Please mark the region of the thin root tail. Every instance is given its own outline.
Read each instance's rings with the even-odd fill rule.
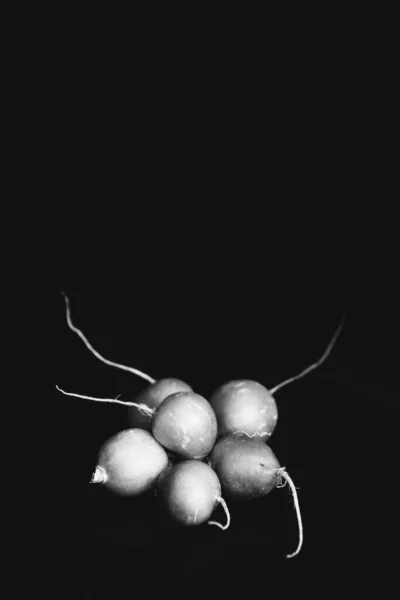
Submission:
[[[230,515],[229,510],[225,501],[221,496],[217,499],[219,503],[220,503],[224,510],[227,517],[227,521],[226,525],[222,525],[219,523],[215,521],[208,521],[208,524],[217,526],[223,530],[225,530],[229,528],[230,524]]]
[[[151,383],[155,383],[156,380],[147,374],[137,369],[111,361],[102,356],[97,350],[95,350],[81,330],[74,326],[71,319],[71,315],[69,299],[63,291],[61,291],[61,294],[64,298],[66,306],[66,315],[68,327],[80,337],[86,346],[94,356],[102,362],[107,365],[127,371],[132,373],[150,382]]]
[[[297,493],[296,488],[292,480],[286,471],[287,470],[283,470],[281,474],[285,478],[289,485],[293,495],[293,499],[295,507],[298,522],[299,534],[299,540],[298,545],[296,549],[293,553],[286,555],[287,558],[291,558],[295,556],[300,552],[303,542],[303,528],[301,515]]]
[[[319,360],[308,367],[298,374],[284,381],[277,385],[268,392],[272,395],[277,391],[287,385],[303,377],[318,367],[326,360],[330,353],[339,335],[344,323],[346,317],[345,313],[333,337],[327,347],[324,353]]]
[[[58,386],[56,385],[56,389],[65,395],[91,400],[98,402],[114,403],[119,404],[125,406],[130,406],[138,408],[141,413],[148,416],[152,416],[156,410],[153,408],[151,408],[144,404],[140,403],[129,402],[125,402],[115,399],[100,398],[83,395],[74,393],[70,393],[63,390]]]

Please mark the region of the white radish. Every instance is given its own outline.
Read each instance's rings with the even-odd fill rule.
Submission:
[[[230,515],[226,504],[221,495],[221,485],[215,472],[205,463],[194,460],[187,460],[165,470],[157,481],[157,494],[163,502],[170,516],[179,523],[191,526],[205,524],[219,503],[223,508],[227,516],[227,522],[224,526],[215,521],[209,521],[209,525],[215,525],[226,531],[230,524]]]
[[[102,484],[117,494],[124,496],[135,496],[145,492],[153,487],[161,473],[168,466],[168,457],[166,451],[153,437],[149,432],[141,429],[128,429],[118,433],[107,441],[100,450],[96,468],[90,483]]]

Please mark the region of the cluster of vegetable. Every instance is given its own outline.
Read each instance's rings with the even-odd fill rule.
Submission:
[[[225,499],[246,500],[263,496],[288,482],[293,492],[300,532],[298,548],[287,557],[295,556],[300,551],[303,537],[301,518],[295,486],[267,443],[277,424],[278,410],[272,393],[304,373],[283,382],[269,392],[262,384],[249,380],[231,381],[217,389],[208,400],[194,391],[187,383],[175,378],[156,380],[138,370],[106,360],[92,347],[81,331],[72,324],[68,300],[65,296],[68,326],[79,335],[91,351],[103,362],[133,372],[151,383],[133,402],[123,402],[116,399],[102,399],[65,392],[57,387],[64,394],[100,401],[111,402],[127,405],[129,427],[107,440],[99,451],[97,463],[91,482],[101,484],[120,495],[135,496],[153,488],[173,519],[185,525],[199,525],[206,522],[227,530],[231,521]],[[228,516],[226,526],[209,520],[214,510],[220,503]],[[327,350],[331,348],[339,330]]]

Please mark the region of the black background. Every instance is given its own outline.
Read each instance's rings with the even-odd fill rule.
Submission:
[[[389,495],[380,492],[387,479],[393,421],[391,411],[397,399],[395,380],[397,372],[395,270],[391,266],[394,239],[389,218],[379,219],[372,204],[351,214],[347,201],[364,166],[358,164],[350,186],[327,169],[323,156],[317,170],[305,160],[292,165],[287,179],[284,162],[274,176],[274,186],[252,178],[251,164],[241,163],[237,180],[228,159],[218,167],[220,185],[231,178],[220,197],[219,188],[188,161],[157,163],[156,172],[146,158],[134,166],[140,179],[120,184],[116,167],[109,174],[92,163],[85,179],[93,204],[69,204],[70,197],[84,198],[86,188],[66,180],[66,213],[59,216],[63,231],[54,297],[54,346],[57,350],[54,383],[70,392],[131,400],[148,384],[142,379],[100,363],[67,326],[61,289],[70,297],[73,321],[106,358],[141,369],[155,378],[179,377],[208,399],[214,388],[231,379],[251,378],[270,388],[319,359],[346,311],[347,316],[342,332],[328,360],[317,371],[277,392],[279,421],[269,444],[299,489],[305,536],[302,554],[288,561],[284,556],[297,546],[297,524],[289,489],[276,489],[263,499],[230,507],[232,520],[227,532],[207,525],[194,528],[178,528],[164,519],[152,495],[123,501],[88,483],[95,467],[98,449],[112,435],[126,426],[124,407],[63,396],[54,389],[49,415],[57,423],[54,473],[61,473],[57,513],[57,541],[74,595],[79,588],[89,598],[105,598],[118,591],[130,598],[143,583],[156,592],[184,590],[186,581],[210,595],[210,580],[216,593],[270,589],[271,582],[295,581],[295,588],[309,585],[316,570],[346,570],[353,575],[363,553],[379,553],[376,573],[391,555],[386,533],[390,530]],[[379,197],[379,183],[371,177],[367,193]],[[335,201],[345,189],[343,205]],[[214,516],[225,519],[220,508]]]
[[[21,134],[14,133],[15,146],[26,162],[14,179],[30,189],[17,197],[29,199],[35,221],[21,211],[33,239],[23,249],[44,248],[27,281],[17,272],[25,287],[23,314],[33,321],[30,302],[45,300],[37,274],[43,264],[54,285],[50,293],[48,358],[41,355],[42,319],[31,339],[38,350],[39,373],[49,380],[50,402],[43,416],[45,452],[50,464],[27,494],[30,500],[50,473],[52,490],[43,502],[54,536],[54,563],[62,569],[51,595],[72,598],[138,597],[154,593],[191,595],[199,588],[208,596],[236,593],[267,596],[274,581],[283,595],[292,581],[296,592],[309,594],[323,567],[333,571],[316,592],[323,597],[344,565],[353,573],[364,549],[372,554],[382,596],[380,565],[391,553],[391,520],[386,520],[393,476],[386,463],[393,453],[391,408],[397,405],[398,304],[393,291],[398,280],[396,196],[393,192],[394,157],[393,146],[393,39],[381,24],[368,25],[359,11],[353,20],[337,11],[315,25],[313,13],[308,21],[310,33],[288,14],[257,34],[249,27],[250,40],[226,20],[214,24],[233,38],[216,35],[223,51],[215,51],[206,32],[192,40],[192,27],[181,29],[195,46],[195,53],[160,19],[153,18],[120,35],[120,19],[114,29],[70,12],[73,26],[62,36],[61,18],[50,27],[44,18],[46,36],[33,27],[35,42],[28,50],[21,44],[21,65],[12,72],[26,87],[13,89]],[[146,381],[98,362],[67,326],[61,289],[71,298],[72,319],[104,357],[139,368],[156,378],[174,376],[185,380],[206,397],[220,384],[233,378],[252,378],[270,388],[319,358],[346,310],[347,320],[330,357],[318,370],[277,393],[279,420],[270,445],[298,486],[306,539],[299,557],[284,559],[297,545],[297,524],[288,488],[276,490],[260,501],[231,506],[232,526],[225,532],[210,526],[182,529],[164,521],[152,496],[122,501],[89,484],[101,443],[126,425],[124,407],[64,396],[55,390],[56,383],[66,391],[130,400],[146,386]],[[13,238],[19,251],[27,240],[17,230]],[[32,397],[33,409],[43,401],[41,387]],[[328,24],[336,15],[341,25],[329,35]],[[37,479],[38,459],[34,443],[31,462]],[[375,545],[371,525],[380,530],[382,543]],[[43,581],[51,580],[51,568],[45,563]],[[375,491],[381,501],[364,508]],[[48,362],[54,359],[53,377],[48,377]],[[357,582],[370,580],[365,571]],[[39,532],[43,523],[34,517]],[[50,239],[40,233],[39,222]],[[3,258],[11,264],[12,252]]]
[[[384,531],[385,510],[366,512],[365,503],[385,479],[389,432],[389,410],[395,403],[396,346],[393,253],[393,221],[379,202],[390,195],[387,174],[390,167],[363,102],[368,90],[357,96],[347,92],[330,102],[312,94],[300,101],[297,87],[266,112],[246,109],[243,126],[236,126],[235,108],[225,107],[209,121],[205,110],[191,110],[191,102],[175,105],[167,115],[159,110],[165,101],[150,106],[151,117],[142,117],[141,106],[131,113],[131,97],[116,93],[128,104],[112,113],[112,122],[103,124],[94,102],[86,107],[77,100],[79,119],[69,110],[55,134],[66,140],[64,153],[52,171],[59,207],[53,232],[63,248],[54,267],[58,281],[54,290],[55,384],[70,392],[131,400],[148,384],[142,379],[100,363],[67,326],[61,289],[70,297],[72,317],[98,351],[111,360],[139,368],[155,378],[179,377],[207,398],[217,386],[231,379],[252,378],[269,388],[298,372],[320,357],[346,311],[344,328],[327,362],[305,378],[277,392],[279,422],[269,444],[298,487],[306,540],[300,555],[288,561],[284,556],[297,546],[297,524],[289,489],[276,489],[263,499],[240,505],[230,504],[232,522],[227,532],[214,527],[181,528],[165,521],[152,494],[126,501],[89,484],[99,448],[112,435],[126,426],[124,407],[64,396],[54,390],[50,414],[57,424],[57,450],[54,454],[61,485],[57,515],[57,541],[75,597],[106,598],[120,593],[127,597],[151,592],[192,594],[194,588],[208,595],[237,592],[267,594],[273,582],[283,589],[292,580],[297,590],[309,590],[321,568],[354,570],[356,558],[367,548],[372,552],[372,522]],[[326,90],[316,77],[315,86],[329,100],[335,85],[328,73]],[[225,519],[220,508],[214,516]]]

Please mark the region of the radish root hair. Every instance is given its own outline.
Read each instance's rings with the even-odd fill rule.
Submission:
[[[132,373],[150,382],[151,383],[155,383],[155,379],[143,372],[137,369],[111,361],[105,358],[101,355],[94,349],[81,330],[74,326],[71,320],[69,299],[63,291],[61,291],[61,295],[64,297],[66,306],[66,315],[67,321],[69,328],[79,336],[83,341],[86,346],[94,355],[94,356],[107,365],[115,367]]]
[[[120,404],[126,406],[132,406],[138,408],[141,413],[148,416],[152,416],[154,414],[155,410],[142,403],[126,402],[115,399],[110,399],[93,397],[79,394],[66,392],[56,385],[56,389],[62,393],[66,395],[95,401],[100,402],[115,403]]]
[[[225,530],[229,528],[230,524],[230,515],[229,510],[225,501],[222,497],[218,497],[217,500],[222,506],[225,512],[227,518],[227,522],[226,525],[222,525],[219,523],[215,521],[208,521],[208,524],[217,526],[223,530]]]
[[[239,434],[240,433],[245,435],[249,438],[253,438],[257,436],[261,437],[265,435],[271,436],[271,433],[267,431],[257,432],[256,432],[252,434],[248,434],[246,431],[242,430],[235,430],[234,432],[235,434]]]
[[[286,469],[285,467],[281,467],[281,468],[277,470],[275,477],[277,478],[277,482],[276,486],[277,488],[281,488],[285,487],[287,483],[287,479],[284,478],[283,475]]]
[[[278,470],[278,476],[285,479],[285,483],[279,482],[276,487],[284,487],[287,481],[288,485],[289,484],[292,494],[298,522],[299,534],[299,540],[298,545],[296,549],[293,553],[285,555],[287,558],[291,558],[295,556],[300,552],[303,542],[303,528],[301,515],[297,493],[296,488],[290,476],[289,476],[284,467]]]
[[[345,313],[332,339],[328,345],[324,353],[318,361],[314,363],[298,374],[282,382],[270,390],[269,389],[270,394],[273,394],[280,389],[285,386],[301,378],[318,367],[326,360],[330,353],[340,333],[346,318],[346,313]]]

